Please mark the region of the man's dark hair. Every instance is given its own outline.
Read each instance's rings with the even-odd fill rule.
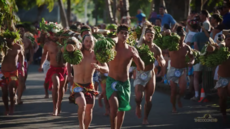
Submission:
[[[124,24],[122,24],[118,26],[117,29],[117,33],[118,33],[122,30],[128,31],[128,27],[129,29],[128,25]]]
[[[94,35],[88,34],[87,34],[83,36],[82,43],[84,43],[85,38],[89,36],[90,37]]]
[[[146,34],[147,33],[151,33],[155,34],[155,31],[152,25],[148,25],[150,26],[147,26],[145,33]]]
[[[186,35],[185,31],[184,31],[182,26],[178,26],[176,30],[177,34],[180,36],[185,36]]]
[[[85,31],[91,31],[91,28],[87,25],[83,25],[81,28],[81,34]]]
[[[156,18],[157,21],[158,19],[161,23],[161,19],[160,18]]]
[[[168,24],[164,24],[164,28],[166,29],[170,29],[170,26]]]
[[[161,8],[165,9],[165,6],[161,5],[158,7]]]
[[[220,15],[216,14],[213,14],[212,17],[218,21],[216,22],[222,22],[223,20]]]
[[[206,16],[207,18],[209,16],[209,12],[206,10],[202,10],[201,13],[202,14]]]

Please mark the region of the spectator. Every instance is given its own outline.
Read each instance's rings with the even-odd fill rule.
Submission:
[[[153,7],[151,14],[150,13],[148,20],[149,18],[149,21],[153,24],[155,24],[157,18],[157,14],[154,9]]]
[[[211,26],[209,20],[209,12],[206,10],[202,10],[200,14],[200,21],[202,22],[202,26],[209,32],[211,31]],[[202,31],[201,29],[200,31]]]
[[[155,23],[155,25],[161,27],[161,31],[163,31],[163,29],[161,23],[161,19],[160,18],[156,18]]]
[[[138,19],[138,25],[141,25],[143,18],[143,17],[147,17],[146,16],[143,12],[142,14],[142,10],[140,8],[137,12],[136,18]]]
[[[216,14],[213,14],[211,18],[210,22],[213,28],[214,28],[211,33],[210,36],[212,39],[215,39],[216,34],[221,32],[224,28],[224,27],[223,23],[221,26],[222,21],[222,17],[221,19],[220,15]]]
[[[229,7],[227,4],[219,8],[218,9],[220,13],[223,17],[223,24],[225,25],[225,29],[230,29],[230,16]]]
[[[163,29],[163,31],[170,29],[170,26],[168,24],[164,24]]]
[[[164,6],[160,6],[159,11],[160,14],[156,15],[158,16],[156,17],[161,19],[161,23],[162,29],[164,25],[167,24],[171,27],[172,31],[175,29],[176,22],[174,18],[169,14],[165,13],[165,7]]]

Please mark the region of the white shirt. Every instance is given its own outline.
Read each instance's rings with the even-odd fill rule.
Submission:
[[[185,43],[186,43],[190,42],[191,44],[193,37],[197,32],[193,32],[189,30],[189,31],[185,39]]]
[[[208,31],[211,31],[211,26],[209,20],[207,20],[203,22],[203,24],[204,28]],[[199,31],[202,32],[202,29]]]

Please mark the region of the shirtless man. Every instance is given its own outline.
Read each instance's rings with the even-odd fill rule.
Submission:
[[[189,66],[193,66],[191,65],[195,62],[194,61],[191,49],[188,45],[184,43],[185,35],[185,33],[182,27],[178,27],[176,31],[177,31],[177,33],[180,37],[181,38],[179,44],[179,50],[177,51],[169,51],[169,53],[171,60],[171,66],[167,74],[167,78],[170,82],[171,90],[171,102],[173,107],[172,112],[174,113],[178,112],[176,110],[176,100],[177,98],[179,108],[180,107],[182,107],[182,103],[181,103],[180,99],[183,95],[185,91],[187,83],[186,82],[186,76],[185,69]],[[190,60],[187,64],[186,60],[186,56],[187,54],[190,58]],[[178,84],[180,89],[179,91],[179,95],[177,92],[177,83]]]
[[[43,71],[45,75],[46,78],[46,75],[50,67],[50,62],[49,55],[47,55],[47,61],[46,59],[43,65]],[[39,36],[38,41],[43,47],[45,43],[48,42],[48,39],[46,34],[45,33],[41,33],[40,38]],[[45,96],[44,98],[49,98],[48,87],[49,89],[49,83],[45,82],[44,82]]]
[[[144,119],[142,123],[143,124],[149,124],[148,120],[147,119],[151,109],[152,105],[152,96],[155,90],[156,80],[155,80],[154,63],[152,64],[147,65],[143,71],[136,71],[136,77],[134,81],[135,91],[136,110],[136,116],[137,114],[138,118],[141,118],[141,103],[143,96],[143,91],[145,94],[145,100],[144,115]],[[154,27],[149,26],[146,30],[144,29],[142,33],[146,34],[145,35],[145,39],[144,44],[149,46],[150,50],[154,53],[155,60],[156,59],[161,67],[163,75],[165,75],[166,67],[166,63],[164,59],[160,48],[156,45],[153,42],[155,32],[153,28]]]
[[[25,59],[23,63],[24,67],[24,73],[22,74],[22,72],[19,68],[18,70],[19,76],[19,89],[17,90],[21,91],[17,93],[18,97],[16,103],[19,104],[23,104],[23,100],[22,102],[21,99],[24,89],[25,91],[26,86],[25,86],[27,75],[27,69],[29,64],[33,62],[33,58],[34,50],[32,43],[24,34],[25,34],[25,30],[23,25],[21,24],[17,25],[16,26],[16,27],[19,31],[20,35],[22,39],[24,50],[24,55]],[[27,61],[26,56],[26,54],[27,56],[29,52],[30,56],[28,63]],[[19,67],[23,64],[19,63],[18,62],[18,67]],[[22,76],[23,74],[25,75],[23,76]],[[20,90],[21,89],[23,90]]]
[[[74,83],[71,89],[72,95],[71,93],[70,100],[71,100],[75,101],[73,102],[78,105],[78,117],[80,128],[81,129],[88,129],[92,120],[93,106],[94,108],[95,101],[95,97],[98,93],[97,92],[94,88],[93,77],[93,73],[97,70],[103,73],[108,73],[109,69],[106,63],[102,64],[101,64],[95,59],[95,55],[93,49],[95,44],[92,35],[86,34],[83,38],[83,46],[82,50],[83,56],[84,57],[80,64],[76,65],[73,65],[74,73]],[[70,43],[75,41],[70,39],[67,43]],[[72,74],[69,74],[69,77],[72,78]],[[71,72],[71,69],[67,70]],[[72,67],[67,67],[70,68]]]
[[[125,111],[127,111],[131,109],[131,107],[129,103],[130,99],[131,88],[129,78],[129,69],[131,65],[132,61],[134,61],[136,65],[138,70],[144,70],[144,63],[139,56],[138,51],[134,48],[125,43],[128,38],[128,26],[126,25],[119,25],[117,29],[118,43],[117,43],[115,48],[117,52],[116,56],[114,60],[108,63],[109,67],[109,74],[106,81],[106,94],[108,101],[109,99],[110,111],[110,117],[111,129],[120,129],[122,125],[125,114]]]
[[[217,89],[218,90],[219,102],[220,107],[224,122],[227,122],[226,110],[227,106],[226,103],[227,99],[227,95],[229,95],[230,97],[230,67],[229,69],[230,63],[230,57],[227,61],[219,65],[218,74],[219,78],[216,84],[215,89]],[[228,52],[230,49],[230,34],[227,34],[226,37],[224,46],[228,47]],[[219,48],[216,48],[212,50],[218,49]]]
[[[13,114],[14,110],[15,102],[15,91],[17,90],[18,84],[18,74],[17,63],[20,62],[20,63],[24,62],[23,47],[20,45],[14,42],[13,39],[7,39],[7,45],[10,49],[8,51],[7,56],[6,54],[3,60],[1,70],[4,76],[3,81],[1,86],[2,88],[2,94],[3,92],[2,98],[4,103],[5,109],[5,115]],[[9,90],[10,98],[10,102],[11,104],[9,108],[8,101],[8,91]],[[18,68],[22,71],[24,71],[24,66],[22,65]],[[22,89],[19,89],[18,92],[21,92]],[[24,75],[24,72],[22,72],[22,75]]]
[[[52,90],[53,108],[53,115],[56,116],[59,114],[60,114],[61,108],[61,103],[64,93],[66,89],[65,85],[67,78],[67,70],[66,63],[61,59],[61,61],[57,61],[59,60],[59,58],[64,58],[61,56],[56,56],[59,55],[61,53],[61,49],[57,43],[56,43],[58,39],[56,38],[54,33],[49,33],[50,35],[47,40],[49,41],[45,43],[43,48],[44,50],[42,56],[41,62],[39,70],[41,73],[43,70],[43,66],[44,62],[47,58],[47,55],[49,55],[50,59],[50,67],[46,75],[45,83],[49,83],[49,90]]]

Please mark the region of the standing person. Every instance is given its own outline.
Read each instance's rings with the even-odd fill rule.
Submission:
[[[185,43],[191,47],[191,48],[195,48],[194,47],[192,40],[195,34],[199,32],[199,22],[193,19],[187,22],[188,33],[185,39]],[[185,99],[191,99],[193,96],[194,92],[193,88],[194,90],[194,84],[193,86],[194,80],[193,71],[193,67],[191,66],[192,67],[188,67],[188,71],[189,81],[190,79],[189,84],[189,92],[190,93],[186,94]]]
[[[155,23],[155,25],[161,27],[161,31],[163,31],[163,29],[161,23],[161,19],[160,18],[156,18]]]
[[[156,13],[154,8],[153,8],[151,13],[150,14],[148,18],[151,23],[154,24],[155,24],[155,22],[157,17],[157,13]]]
[[[117,52],[116,56],[114,60],[108,63],[109,67],[109,74],[106,81],[106,94],[108,101],[109,99],[110,111],[110,118],[111,128],[114,129],[120,129],[122,125],[125,114],[125,111],[127,111],[131,109],[131,107],[129,103],[130,99],[130,90],[129,71],[132,61],[134,61],[136,65],[138,70],[144,70],[144,63],[140,58],[138,52],[135,48],[130,46],[126,43],[127,38],[128,40],[128,26],[126,25],[119,25],[117,29],[118,43],[117,43],[115,48]]]
[[[137,22],[138,25],[142,25],[141,24],[143,20],[143,18],[147,17],[146,16],[142,11],[140,8],[137,12],[137,13],[136,17],[138,21]]]
[[[225,25],[225,29],[230,29],[230,14],[229,7],[229,3],[227,3],[223,6],[218,8],[219,11],[223,18],[223,24]]]
[[[156,17],[161,19],[161,23],[162,29],[164,25],[167,24],[169,25],[172,30],[173,31],[174,31],[176,23],[175,19],[169,14],[165,13],[165,7],[164,6],[160,6],[159,11],[160,14],[156,15],[158,16]]]
[[[6,39],[7,43],[7,47],[10,48],[5,56],[1,65],[1,71],[3,74],[3,82],[1,86],[2,88],[2,98],[5,108],[5,115],[10,115],[14,113],[15,101],[15,91],[17,90],[19,81],[18,78],[18,74],[17,63],[19,62],[23,64],[24,60],[24,53],[23,46],[20,45],[14,42],[14,39],[10,38],[8,38]],[[18,68],[22,71],[22,77],[24,74],[24,65],[22,65]],[[10,95],[10,106],[9,108],[8,101],[8,91]],[[18,89],[18,92],[22,93],[21,92],[22,89]]]
[[[156,80],[155,81],[156,76],[154,70],[155,65],[153,64],[146,65],[144,70],[137,70],[136,73],[136,77],[134,81],[135,90],[136,112],[136,116],[137,114],[138,118],[141,118],[141,103],[143,96],[143,91],[145,94],[145,98],[144,115],[144,119],[142,123],[143,124],[149,124],[148,120],[148,116],[151,110],[152,104],[152,97],[155,90]],[[161,66],[162,74],[165,75],[166,67],[166,63],[163,57],[161,50],[158,46],[153,43],[154,37],[155,32],[152,26],[149,26],[145,31],[144,29],[142,33],[145,33],[145,39],[144,44],[149,46],[150,50],[154,53],[154,57],[158,60],[159,65]]]
[[[57,56],[60,55],[61,49],[57,43],[56,43],[58,39],[55,35],[55,33],[50,33],[48,32],[50,36],[48,37],[48,41],[46,44],[45,43],[43,48],[44,50],[42,56],[41,63],[39,69],[40,72],[44,71],[43,70],[43,65],[49,54],[50,60],[50,67],[46,75],[45,82],[45,83],[49,83],[49,90],[52,90],[53,108],[53,115],[56,116],[60,114],[61,108],[61,104],[64,93],[65,93],[67,76],[67,70],[66,63],[61,60],[62,61],[57,61],[61,59],[58,58],[64,58],[61,56]]]
[[[172,112],[175,113],[177,112],[176,107],[176,99],[179,107],[182,107],[181,98],[183,95],[185,91],[187,83],[186,82],[186,77],[185,70],[188,65],[193,65],[194,61],[191,49],[188,45],[184,43],[185,36],[185,32],[181,26],[179,26],[176,31],[179,36],[180,36],[179,49],[178,51],[169,51],[170,58],[171,60],[170,69],[169,69],[167,74],[167,78],[170,82],[171,90],[171,99],[172,107]],[[188,55],[189,56],[191,60],[187,64],[186,59],[186,55]],[[179,94],[177,91],[177,85],[179,85]]]
[[[22,90],[18,90],[22,92],[17,92],[17,99],[16,104],[23,104],[23,100],[22,102],[21,99],[23,92],[26,88],[26,85],[25,85],[27,77],[27,73],[28,65],[32,63],[33,62],[33,58],[34,50],[32,43],[24,34],[25,34],[25,30],[23,25],[22,24],[16,25],[16,27],[19,31],[20,35],[22,39],[24,50],[24,57],[25,55],[24,59],[25,59],[22,65],[19,61],[18,65],[19,69],[21,65],[25,66],[24,69],[23,74],[22,71],[20,69],[18,70],[19,76],[19,88],[22,88]],[[28,55],[30,56],[27,56]]]
[[[209,32],[211,31],[211,25],[209,21],[209,15],[210,15],[208,11],[206,10],[202,10],[200,13],[200,21],[202,22],[202,26]],[[202,32],[202,29],[199,31]]]
[[[94,87],[93,78],[93,73],[97,70],[103,73],[108,73],[109,70],[107,65],[106,64],[106,63],[102,64],[98,62],[95,58],[95,54],[93,50],[95,42],[94,43],[94,38],[92,35],[86,34],[83,38],[83,47],[81,50],[83,54],[84,57],[82,61],[77,65],[73,65],[74,73],[74,78],[73,76],[74,83],[71,89],[72,95],[71,93],[70,99],[71,101],[75,101],[73,102],[78,105],[78,117],[80,128],[81,129],[88,129],[92,120],[93,106],[94,108],[95,100],[95,95],[97,95],[98,94]],[[73,40],[68,40],[67,44],[69,43],[73,44],[72,43],[76,44],[78,43]],[[72,77],[69,73],[69,77],[71,77],[72,79]],[[67,70],[71,72],[71,69]],[[72,67],[67,67],[70,68]]]

